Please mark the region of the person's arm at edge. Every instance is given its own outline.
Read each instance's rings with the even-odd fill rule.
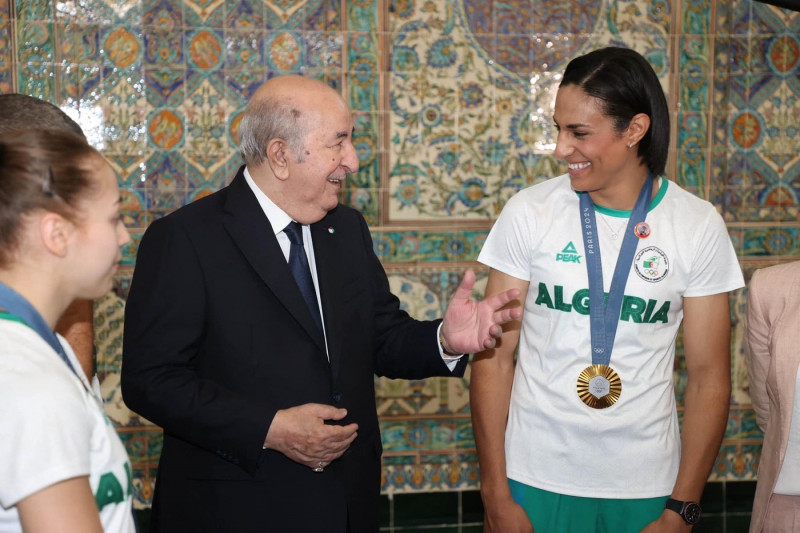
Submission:
[[[718,453],[727,423],[731,390],[730,365],[730,317],[729,292],[709,296],[684,298],[683,338],[688,379],[684,403],[684,414],[681,435],[681,456],[678,475],[670,497],[678,500],[699,502]],[[683,518],[673,511],[665,509],[658,521],[650,525],[644,531],[657,524],[671,531],[690,531],[692,526],[685,524]]]
[[[87,378],[91,380],[94,373],[94,341],[93,318],[93,300],[75,300],[67,309],[56,324],[55,331],[64,336],[76,355]]]
[[[24,533],[103,533],[96,501],[89,485],[88,476],[81,476],[56,483],[38,491],[18,502],[17,507],[22,527]]]
[[[504,442],[514,370],[514,354],[519,338],[522,319],[505,324],[502,336],[495,347],[475,354],[472,363],[470,383],[470,401],[473,428],[481,471],[481,494],[486,512],[485,531],[496,531],[496,527],[506,527],[509,522],[495,523],[500,519],[512,520],[529,531],[533,531],[524,511],[513,502],[507,480]],[[489,274],[485,295],[490,296],[511,288],[520,289],[519,301],[524,303],[529,283],[492,269]],[[507,530],[501,530],[505,533],[512,533]]]
[[[771,358],[769,343],[770,320],[768,309],[764,308],[761,299],[764,279],[757,270],[751,278],[747,299],[745,336],[744,343],[745,360],[750,380],[749,392],[757,423],[762,431],[766,431],[770,413],[770,404],[766,384]]]

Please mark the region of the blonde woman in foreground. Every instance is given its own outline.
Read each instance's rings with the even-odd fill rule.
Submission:
[[[0,135],[0,406],[0,519],[0,533],[96,533],[100,532],[131,533],[136,530],[132,513],[131,466],[124,448],[111,423],[105,417],[97,382],[87,380],[66,340],[52,331],[58,319],[73,299],[95,299],[110,291],[120,256],[120,248],[131,240],[119,217],[119,190],[113,170],[100,154],[77,135],[53,131],[28,131]]]

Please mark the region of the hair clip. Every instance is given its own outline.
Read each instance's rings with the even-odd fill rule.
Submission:
[[[48,174],[42,182],[42,191],[45,196],[50,197],[55,196],[53,189],[54,178],[53,174],[52,167],[48,167]]]

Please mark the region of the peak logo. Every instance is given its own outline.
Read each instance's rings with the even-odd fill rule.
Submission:
[[[570,241],[564,248],[561,252],[556,254],[556,262],[574,263],[581,264],[581,255],[578,254],[574,244]]]

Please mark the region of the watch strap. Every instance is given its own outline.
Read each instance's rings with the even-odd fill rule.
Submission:
[[[701,509],[699,503],[691,501],[683,501],[671,498],[669,498],[665,504],[665,508],[675,512],[682,517],[686,524],[694,525],[699,521]],[[687,509],[691,506],[693,511],[687,515]]]
[[[679,514],[681,514],[682,511],[686,502],[678,500],[671,498],[666,501],[665,508],[673,511]]]

